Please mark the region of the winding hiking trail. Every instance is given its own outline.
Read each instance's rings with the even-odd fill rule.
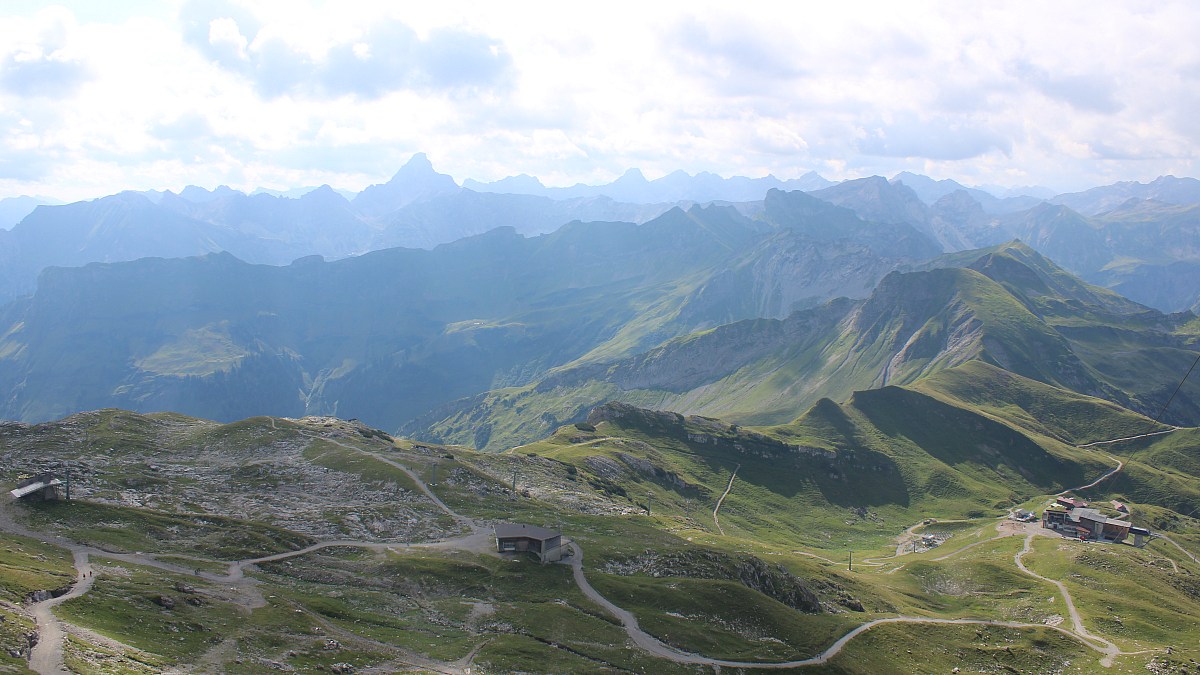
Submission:
[[[88,553],[83,551],[73,551],[74,563],[77,573],[76,580],[70,591],[58,597],[35,603],[30,606],[30,613],[36,622],[38,641],[31,650],[29,660],[29,668],[39,673],[67,673],[64,663],[62,647],[65,635],[62,625],[52,612],[53,607],[84,594],[90,589],[94,581],[94,573],[90,564]]]
[[[721,497],[719,498],[713,511],[713,516],[714,522],[721,536],[725,534],[721,525],[720,525],[718,513],[723,503],[723,502],[730,492],[738,470],[740,470],[740,462],[735,468],[732,473],[727,486]]]
[[[1115,644],[1105,639],[1090,633],[1083,624],[1082,619],[1065,584],[1060,581],[1047,578],[1036,573],[1027,568],[1022,559],[1030,550],[1035,534],[1031,533],[1026,536],[1022,550],[1014,555],[1014,561],[1016,565],[1023,573],[1056,586],[1065,603],[1073,625],[1073,633],[1080,637],[1094,649],[1105,654],[1100,663],[1105,667],[1112,667],[1115,657],[1123,653]]]
[[[1175,547],[1186,556],[1194,563],[1200,564],[1200,559],[1195,555],[1173,540],[1168,537],[1168,536],[1156,533],[1153,537],[1159,539],[1166,541]]]
[[[1178,431],[1179,427],[1172,427],[1164,430],[1124,437],[1076,445],[1077,448],[1086,449],[1097,446],[1114,444],[1120,442],[1163,435]],[[1095,486],[1120,472],[1124,467],[1124,462],[1110,454],[1104,453],[1111,460],[1117,462],[1117,466],[1089,483],[1076,487],[1067,489],[1055,494],[1061,496],[1073,491],[1084,490]]]
[[[824,665],[839,653],[854,638],[866,631],[879,625],[901,623],[926,624],[981,625],[1022,629],[1050,629],[1079,640],[1088,647],[1103,654],[1106,659],[1121,653],[1098,647],[1080,634],[1059,627],[1027,623],[965,618],[949,619],[901,616],[876,619],[865,623],[848,632],[819,654],[805,659],[782,662],[737,661],[711,658],[677,649],[666,644],[641,629],[634,615],[611,602],[591,586],[583,572],[583,549],[575,542],[571,542],[573,553],[569,561],[562,561],[572,568],[573,576],[584,595],[601,606],[620,621],[631,641],[649,654],[678,663],[734,668],[773,669],[788,669]],[[1096,641],[1111,645],[1105,641],[1093,637]]]
[[[32,604],[27,609],[37,623],[39,639],[30,655],[30,668],[39,673],[63,673],[63,623],[51,613],[56,605],[84,595],[91,587],[95,576],[89,559],[94,556],[158,568],[232,586],[241,598],[239,604],[249,610],[267,605],[254,580],[245,576],[245,568],[261,563],[281,561],[332,547],[350,547],[397,552],[409,549],[465,550],[480,553],[493,553],[490,529],[456,512],[435,495],[417,473],[406,466],[380,454],[331,439],[303,433],[311,439],[319,439],[371,457],[405,473],[424,496],[466,530],[467,534],[438,541],[414,543],[397,543],[344,540],[322,541],[301,549],[232,562],[224,575],[157,560],[154,555],[113,553],[28,530],[17,524],[7,512],[12,500],[0,506],[0,529],[54,543],[69,550],[74,557],[76,580],[70,591],[59,597]],[[617,619],[634,645],[649,654],[677,663],[733,668],[786,669],[824,665],[840,653],[853,638],[877,626],[898,623],[965,625],[981,625],[1021,629],[1051,629],[1075,639],[1101,655],[1101,666],[1110,667],[1117,655],[1147,652],[1122,652],[1114,643],[1088,632],[1064,583],[1040,576],[1026,567],[1022,559],[1029,551],[1036,532],[1027,534],[1024,546],[1013,558],[1021,572],[1056,586],[1068,607],[1073,629],[1037,624],[970,618],[937,618],[902,616],[878,618],[855,627],[814,657],[784,662],[757,662],[717,659],[676,649],[641,629],[635,616],[607,599],[590,585],[583,570],[584,549],[576,542],[569,542],[573,554],[561,563],[571,566],[573,578],[583,594]],[[412,660],[394,659],[395,663],[447,673],[466,673],[481,643],[462,659],[452,663],[439,662],[412,656]],[[932,560],[944,560],[990,541],[1016,533],[1012,532],[976,542]],[[713,511],[714,522],[723,535],[717,514],[735,479],[740,463],[734,470],[725,491]],[[1119,466],[1079,489],[1091,487],[1119,472],[1124,464],[1118,460]],[[1166,537],[1162,537],[1193,559],[1193,555]],[[910,537],[924,521],[905,530]],[[902,554],[900,544],[895,555],[873,561],[892,559]],[[1110,442],[1166,433],[1170,430]],[[884,563],[863,561],[875,565]]]
[[[1094,480],[1084,485],[1079,486],[1066,489],[1060,492],[1056,493],[1056,496],[1063,496],[1070,492],[1079,491],[1093,487],[1115,475],[1121,471],[1124,467],[1124,462],[1110,455],[1106,455],[1111,459],[1117,462],[1117,466]]]

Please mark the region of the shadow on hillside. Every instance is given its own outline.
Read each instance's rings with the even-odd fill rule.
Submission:
[[[1052,492],[1087,481],[1084,470],[1079,464],[1055,455],[1012,428],[977,413],[950,405],[922,394],[898,387],[886,387],[882,389],[856,392],[851,402],[881,434],[890,439],[902,439],[967,478],[995,485],[998,490],[1012,490],[1022,487],[1013,483],[1021,480],[1039,491]]]

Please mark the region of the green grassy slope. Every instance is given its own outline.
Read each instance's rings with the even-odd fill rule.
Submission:
[[[1034,495],[1051,493],[1086,482],[1109,468],[1106,459],[1044,437],[1028,435],[1017,427],[910,389],[889,387],[857,393],[843,406],[826,399],[791,424],[752,432],[711,419],[647,411],[612,403],[592,412],[593,433],[566,427],[547,440],[522,447],[521,452],[538,454],[572,464],[583,480],[644,505],[648,493],[655,512],[683,517],[701,530],[717,532],[711,513],[737,467],[736,488],[722,504],[720,519],[726,534],[792,545],[843,551],[849,541],[859,546],[875,546],[910,524],[916,512],[942,518],[994,516]]]
[[[844,402],[853,392],[893,384],[909,384],[974,361],[995,367],[973,373],[1003,381],[1014,375],[1156,416],[1196,356],[1197,326],[1189,315],[1164,315],[1076,279],[1020,243],[990,248],[973,257],[958,255],[928,270],[888,275],[863,304],[841,301],[798,312],[785,319],[743,321],[672,339],[645,353],[609,362],[561,369],[532,386],[491,392],[444,407],[408,428],[418,435],[499,450],[544,436],[563,422],[581,420],[589,407],[611,400],[758,425],[780,424],[799,416],[822,397]],[[1200,418],[1200,384],[1189,381],[1167,410],[1163,421],[1178,423]]]
[[[717,657],[773,660],[808,657],[869,619],[901,615],[1042,623],[1064,612],[1052,586],[1017,572],[1012,562],[1021,538],[995,538],[997,518],[1009,507],[1101,475],[1117,455],[1131,467],[1086,497],[1120,496],[1134,506],[1136,521],[1166,530],[1185,547],[1200,541],[1200,522],[1170,510],[1196,481],[1193,429],[1090,451],[1064,444],[1147,422],[1127,411],[972,362],[909,386],[858,392],[841,406],[826,398],[789,425],[749,429],[710,418],[654,412],[615,403],[516,452],[494,453],[387,438],[365,426],[324,418],[297,420],[258,418],[224,426],[174,415],[146,416],[107,410],[49,425],[4,427],[11,472],[102,456],[78,482],[94,498],[16,511],[24,523],[112,548],[158,552],[162,560],[217,573],[225,560],[299,547],[319,537],[362,537],[339,524],[382,517],[372,497],[344,504],[324,534],[290,530],[250,517],[236,519],[200,512],[188,485],[204,463],[239,458],[224,490],[230,503],[249,503],[266,487],[326,474],[409,504],[404,518],[440,516],[414,503],[412,479],[375,455],[410,467],[451,507],[476,519],[526,522],[560,529],[584,548],[587,578],[655,635],[680,649]],[[392,551],[339,547],[253,568],[263,606],[244,608],[228,585],[100,557],[96,588],[61,608],[62,616],[138,648],[139,668],[257,672],[276,663],[302,670],[328,669],[336,662],[387,670],[427,659],[452,662],[475,652],[474,667],[503,672],[702,672],[700,667],[674,666],[633,648],[613,619],[581,595],[564,567],[506,561],[478,552],[409,549],[401,543],[445,537],[428,530],[370,538],[397,542]],[[1164,541],[1144,549],[1040,542],[1026,560],[1036,571],[1066,579],[1089,627],[1129,649],[1159,650],[1193,640],[1191,578],[1200,568]],[[1019,670],[1050,662],[1070,673],[1097,669],[1097,655],[1057,632],[965,626],[887,625],[858,636],[828,667],[832,672],[889,672],[1002,664]],[[69,573],[69,556],[57,547],[6,536],[0,549],[0,589],[40,588]],[[915,530],[949,537],[939,549],[893,558],[897,533],[930,517],[940,520]],[[122,504],[106,503],[107,485],[117,485],[129,471]],[[332,484],[308,483],[305,489],[336,502]],[[162,495],[153,509],[136,503],[146,488]],[[1141,669],[1157,652],[1118,661]],[[713,509],[733,477],[732,486],[715,519]],[[1101,591],[1122,588],[1119,603]],[[848,550],[854,550],[855,570],[846,570]]]

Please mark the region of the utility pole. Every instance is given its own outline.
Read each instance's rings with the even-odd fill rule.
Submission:
[[[853,553],[850,549],[849,554],[848,571],[853,571]]]
[[[646,507],[647,515],[651,515],[651,503],[653,496],[653,492],[647,492],[647,503]]]
[[[518,469],[514,469],[513,473],[512,484],[512,489],[514,493],[517,491]]]

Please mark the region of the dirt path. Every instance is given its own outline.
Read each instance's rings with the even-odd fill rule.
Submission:
[[[1166,541],[1175,547],[1191,560],[1194,563],[1200,563],[1200,559],[1192,553],[1165,535],[1155,533],[1153,537]]]
[[[487,530],[472,519],[455,512],[437,497],[417,474],[406,466],[381,455],[331,439],[321,439],[372,457],[404,472],[437,507],[467,529],[470,534],[441,541],[410,544],[340,540],[319,542],[305,548],[233,562],[223,575],[163,562],[144,554],[113,554],[52,537],[57,545],[63,546],[74,554],[77,579],[71,590],[63,596],[32,605],[29,610],[37,622],[40,639],[31,656],[30,667],[38,673],[67,673],[63,667],[63,626],[52,614],[52,607],[88,592],[94,579],[89,557],[93,555],[195,576],[222,583],[233,583],[249,609],[265,604],[252,579],[245,578],[245,569],[254,564],[280,561],[332,547],[349,547],[389,550],[423,548],[491,553],[492,540]],[[710,658],[671,647],[641,629],[632,613],[617,606],[594,589],[587,580],[583,570],[583,551],[578,543],[570,542],[574,554],[566,561],[581,592],[620,621],[631,641],[640,649],[654,656],[677,663],[736,668],[783,669],[822,665],[834,657],[855,637],[876,626],[893,623],[980,625],[1025,629],[1034,628],[1054,630],[1074,638],[1102,655],[1101,664],[1108,668],[1121,652],[1116,645],[1087,631],[1064,584],[1031,572],[1022,562],[1036,533],[1030,532],[1021,551],[1014,556],[1014,562],[1023,573],[1057,586],[1067,605],[1074,630],[1037,624],[964,618],[948,619],[903,616],[882,618],[867,622],[848,632],[819,654],[806,659],[773,663],[736,661]],[[457,663],[426,662],[421,666],[444,672],[464,672],[480,645]],[[12,521],[10,514],[0,513],[0,527],[28,536],[48,538],[28,531]],[[1009,535],[1003,534],[974,543],[933,560],[943,560],[979,545]],[[720,531],[718,512],[736,477],[738,465],[712,514]],[[1119,466],[1088,485],[1076,489],[1091,487],[1121,470],[1123,462]],[[906,529],[903,536],[913,534],[923,522]],[[1194,560],[1194,556],[1173,541],[1163,537]]]
[[[1132,436],[1077,445],[1078,448],[1086,448],[1101,445],[1113,444],[1119,442],[1167,434],[1178,430],[1177,426],[1172,428],[1165,430]]]
[[[482,530],[473,520],[455,512],[433,493],[425,482],[410,468],[377,453],[373,452],[332,439],[315,437],[305,433],[303,434],[312,438],[316,438],[371,457],[403,472],[410,478],[420,491],[442,511],[462,526],[466,527],[472,532],[478,532]]]
[[[31,651],[29,667],[37,673],[66,673],[63,660],[65,631],[63,622],[53,615],[53,608],[62,603],[82,596],[90,590],[94,581],[94,571],[90,563],[92,556],[193,576],[213,582],[233,585],[231,601],[247,610],[251,610],[266,606],[266,600],[258,590],[255,581],[245,576],[245,569],[254,564],[281,561],[330,547],[350,547],[395,551],[411,548],[466,550],[478,553],[492,553],[492,539],[487,530],[472,520],[453,511],[433,493],[419,476],[409,468],[390,459],[332,439],[323,439],[342,447],[368,455],[402,471],[411,478],[420,491],[441,510],[467,529],[469,534],[441,541],[414,543],[369,542],[352,540],[323,541],[301,549],[232,562],[224,575],[158,560],[154,554],[131,554],[110,552],[25,528],[12,517],[9,507],[16,502],[10,498],[0,506],[0,529],[53,544],[69,550],[75,559],[76,579],[69,592],[61,596],[29,605],[26,609],[37,625],[38,642]],[[456,664],[443,664],[424,660],[420,663],[408,663],[449,673],[463,672]],[[87,635],[91,631],[71,625],[71,631]]]
[[[721,536],[725,534],[720,524],[718,514],[720,508],[723,502],[730,492],[738,470],[740,469],[740,462],[735,468],[731,475],[726,489],[718,501],[713,511],[714,522]]]
[[[943,561],[974,548],[1006,537],[1013,536],[1016,532],[1008,532],[1000,531],[999,533],[991,537],[965,545],[953,551],[931,559],[933,561]],[[996,525],[999,530],[1005,525],[1004,521]]]
[[[1071,596],[1065,585],[1060,581],[1047,578],[1032,571],[1025,566],[1022,559],[1030,550],[1035,534],[1031,533],[1026,536],[1022,550],[1014,555],[1014,562],[1021,571],[1030,576],[1055,585],[1066,604],[1073,626],[1073,632],[1082,638],[1098,651],[1102,651],[1105,655],[1100,662],[1105,667],[1111,667],[1116,656],[1121,654],[1120,649],[1113,643],[1089,632],[1084,625]],[[1103,645],[1099,649],[1094,645]]]
[[[969,522],[964,519],[942,520],[933,520],[925,519],[905,529],[901,534],[897,536],[897,543],[895,553],[885,556],[866,558],[855,564],[866,566],[880,566],[899,557],[908,554],[903,550],[905,545],[911,541],[915,534],[915,529],[928,525],[934,525],[940,523],[948,523]],[[896,568],[888,573],[893,573],[901,568]]]
[[[683,664],[693,664],[717,667],[763,669],[787,669],[823,665],[842,651],[851,640],[866,631],[880,625],[897,623],[971,625],[983,625],[1023,629],[1052,629],[1074,638],[1108,658],[1109,652],[1076,633],[1058,627],[1025,623],[976,619],[944,619],[900,616],[875,619],[852,629],[819,654],[806,659],[783,662],[752,662],[715,659],[677,649],[666,644],[642,630],[633,614],[615,605],[592,587],[583,573],[583,552],[577,543],[572,542],[573,556],[563,563],[571,566],[574,578],[584,595],[601,606],[621,622],[630,640],[642,650],[654,656]]]
[[[1124,466],[1124,462],[1108,454],[1109,458],[1117,462],[1117,466],[1091,482],[1080,486],[1066,489],[1056,494],[1056,496],[1062,496],[1075,491],[1079,491],[1093,487],[1113,476],[1121,471]]]
[[[816,559],[826,563],[839,566],[845,563],[833,560],[819,555],[804,551],[794,550],[790,554],[804,556]]]
[[[53,607],[74,598],[80,597],[90,589],[94,581],[94,573],[89,561],[88,552],[73,549],[74,564],[76,569],[76,579],[69,592],[58,597],[31,604],[28,609],[37,626],[38,643],[31,650],[29,661],[29,668],[40,674],[51,673],[68,673],[64,665],[64,628],[52,611]]]

